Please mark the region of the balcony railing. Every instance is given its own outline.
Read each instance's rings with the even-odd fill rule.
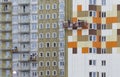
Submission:
[[[7,18],[3,17],[1,19],[0,17],[0,22],[11,22],[12,21],[11,17]]]
[[[30,4],[30,0],[17,0],[20,2],[18,4],[22,5],[23,3],[23,5],[26,4]]]
[[[12,12],[12,9],[10,8],[6,9],[0,8],[0,12],[4,13],[8,13]]]
[[[30,23],[30,19],[21,19],[20,21],[19,19],[19,23]]]
[[[10,37],[8,37],[2,36],[4,37],[0,37],[0,40],[3,41],[11,41],[12,39],[11,35]]]
[[[27,10],[30,8],[23,10],[19,10],[18,13],[21,14],[26,14],[30,13],[30,10]]]
[[[12,68],[10,64],[8,65],[6,65],[5,63],[0,65],[0,69],[11,69]]]
[[[28,29],[22,29],[18,32],[21,33],[29,33],[31,31]]]
[[[9,60],[13,58],[11,56],[1,55],[0,54],[0,59],[5,60]]]
[[[7,3],[7,4],[12,2],[10,1],[12,0],[0,0],[0,3]]]
[[[30,54],[30,60],[33,61],[37,61],[37,55],[36,54],[32,54],[31,56]]]

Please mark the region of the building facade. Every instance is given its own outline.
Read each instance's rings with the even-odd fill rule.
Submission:
[[[12,67],[12,56],[11,52],[12,44],[12,20],[11,22],[12,16],[12,11],[11,13],[12,7],[11,2],[8,0],[1,0],[0,3],[0,77],[11,77],[12,75],[12,69],[11,71]]]
[[[119,40],[120,18],[119,14],[120,6],[120,1],[118,0],[113,1],[109,0],[74,0],[72,1],[73,5],[72,16],[72,21],[64,24],[65,30],[65,35],[66,43],[65,41],[66,48],[65,55],[66,53],[65,60],[66,63],[65,68],[65,77],[113,77],[120,76],[120,69],[119,64],[120,64],[119,60],[120,56],[120,47],[119,43],[120,39]]]

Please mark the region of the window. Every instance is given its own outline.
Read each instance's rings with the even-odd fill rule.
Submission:
[[[44,38],[44,37],[43,33],[40,33],[39,36],[39,38]]]
[[[39,43],[39,48],[43,48],[44,47],[44,43],[42,42]]]
[[[57,4],[54,3],[52,6],[52,9],[57,9]]]
[[[106,36],[102,36],[101,38],[102,42],[105,42],[106,40]]]
[[[97,29],[97,25],[95,24],[90,24],[89,27],[89,29]]]
[[[100,73],[103,75],[100,76],[105,77],[106,77],[106,73],[104,72]]]
[[[106,24],[102,24],[102,29],[106,29]]]
[[[40,14],[39,17],[39,19],[44,19],[44,14]]]
[[[106,60],[102,60],[101,63],[102,66],[106,66]]]
[[[96,11],[90,11],[89,14],[90,17],[96,17]]]
[[[50,23],[46,23],[46,28],[49,29],[50,27]]]
[[[63,42],[59,42],[59,47],[64,47],[64,40]]]
[[[36,23],[32,23],[32,30],[37,30],[37,24]]]
[[[57,23],[52,23],[52,28],[57,28]]]
[[[53,61],[53,66],[57,66],[57,62],[55,61]]]
[[[32,39],[37,39],[37,34],[36,33],[32,33],[32,35],[31,33]]]
[[[57,18],[57,14],[55,13],[52,14],[52,19],[56,19]]]
[[[37,63],[32,63],[32,68],[36,68],[37,67]]]
[[[53,76],[57,75],[57,71],[55,70],[52,72]]]
[[[43,29],[44,28],[42,23],[39,24],[39,29]]]
[[[102,54],[105,54],[106,52],[106,48],[102,48],[101,51]]]
[[[39,9],[41,10],[45,9],[44,8],[43,4],[40,4]]]
[[[64,69],[63,69],[61,70],[60,71],[60,76],[64,76]]]
[[[44,64],[41,60],[39,63],[39,66],[44,66]]]
[[[37,5],[32,5],[32,10],[33,12],[37,11]]]
[[[89,77],[97,77],[97,72],[89,72]]]
[[[52,38],[57,38],[57,33],[55,32],[52,33]]]
[[[56,57],[57,56],[57,52],[55,50],[53,53],[53,57]]]
[[[32,74],[33,77],[36,77],[37,76],[37,72],[35,71],[33,71]]]
[[[106,0],[102,0],[102,5],[106,5]]]
[[[46,4],[46,10],[50,10],[50,4]]]
[[[97,51],[97,49],[95,48],[89,48],[89,53],[96,53]]]
[[[36,49],[37,46],[35,42],[33,43],[31,43],[31,49]]]
[[[50,52],[47,52],[46,55],[46,57],[50,57]]]
[[[50,47],[50,43],[48,41],[46,44],[46,47]]]
[[[53,47],[57,47],[57,43],[55,41],[53,44]]]
[[[44,55],[43,51],[42,53],[41,51],[39,54],[39,57],[43,57]]]
[[[50,19],[50,14],[46,14],[46,19]]]
[[[50,71],[48,69],[46,72],[47,77],[48,76],[50,75]]]
[[[42,71],[40,71],[39,74],[40,76],[44,76],[44,72]]]
[[[37,15],[33,14],[32,17],[32,21],[37,21]]]
[[[90,35],[89,38],[90,41],[96,41],[96,36],[94,35]]]
[[[48,62],[50,61],[46,62],[46,66],[50,66],[50,62]]]
[[[106,17],[106,12],[102,12],[102,16],[103,18]]]
[[[96,65],[96,60],[89,60],[89,65]]]
[[[89,4],[91,5],[95,5],[96,4],[96,0],[89,0]]]
[[[50,38],[50,33],[46,33],[46,38]]]

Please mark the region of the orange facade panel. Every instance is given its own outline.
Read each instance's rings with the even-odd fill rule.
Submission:
[[[118,19],[117,17],[107,17],[106,19],[106,23],[109,24],[115,23],[119,20]]]
[[[97,17],[93,17],[93,23],[95,23],[100,24],[101,22],[101,18]]]
[[[77,10],[78,12],[82,11],[82,5],[77,5]]]
[[[72,22],[77,22],[77,17],[73,17],[72,20]]]
[[[82,51],[83,54],[88,53],[88,47],[84,47],[83,46]]]
[[[93,47],[100,48],[101,48],[101,42],[93,42]]]
[[[106,42],[106,48],[118,47],[117,46],[117,42]]]
[[[77,48],[77,42],[68,42],[68,48]]]
[[[80,36],[82,35],[82,30],[77,30],[77,35]]]

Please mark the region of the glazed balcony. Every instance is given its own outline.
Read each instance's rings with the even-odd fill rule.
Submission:
[[[18,68],[19,71],[27,71],[28,70],[29,71],[30,70],[30,66],[25,66],[27,67],[20,65]]]
[[[12,68],[11,64],[6,65],[8,64],[4,63],[1,63],[3,64],[0,64],[0,69],[6,69],[4,70],[11,69]]]
[[[12,36],[7,37],[4,35],[3,34],[0,38],[0,41],[12,41]]]
[[[7,45],[2,45],[1,47],[0,45],[0,50],[11,50],[12,49],[12,45],[11,45],[8,47],[5,46]]]
[[[29,18],[27,19],[20,19],[19,22],[20,24],[29,23],[30,23],[30,19]]]
[[[29,27],[28,29],[22,29],[18,32],[21,33],[30,33]]]
[[[12,18],[11,17],[7,18],[4,17],[0,18],[0,22],[4,22],[2,23],[8,22],[12,22]]]
[[[11,8],[5,9],[4,8],[0,8],[0,12],[5,13],[11,13],[12,11],[12,9]]]
[[[19,5],[23,5],[30,4],[30,0],[18,0],[19,2],[18,3]]]
[[[36,54],[32,54],[31,56],[30,54],[30,61],[37,61],[37,55]]]
[[[11,3],[11,0],[0,0],[0,3],[4,4],[8,3],[6,4]]]
[[[11,32],[12,30],[12,28],[11,27],[7,28],[5,26],[1,26],[0,28],[0,32]]]
[[[10,74],[6,74],[6,70],[2,70],[2,75],[1,73],[0,77],[12,77],[12,76],[11,72]]]
[[[29,14],[30,12],[29,8],[24,10],[22,9],[17,12],[20,14]]]
[[[5,54],[1,55],[3,54],[0,55],[0,60],[11,60],[12,59],[11,55],[7,56]]]

